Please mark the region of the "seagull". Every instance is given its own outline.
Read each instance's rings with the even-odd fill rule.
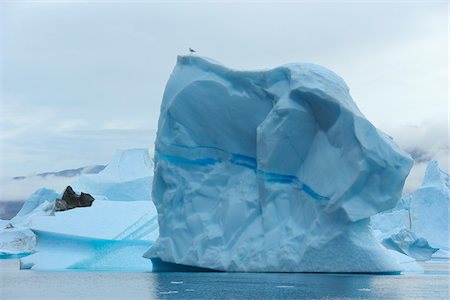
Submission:
[[[196,51],[194,49],[190,48],[189,49],[190,53],[195,53]]]

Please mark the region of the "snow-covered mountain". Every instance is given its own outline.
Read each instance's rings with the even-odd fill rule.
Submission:
[[[92,165],[83,167],[52,172],[46,172],[21,176],[0,178],[0,206],[4,205],[5,202],[23,202],[35,191],[40,188],[44,187],[62,192],[70,183],[74,181],[80,176],[86,174],[96,174],[105,169],[106,165]]]
[[[13,177],[13,180],[23,180],[34,177],[39,177],[44,178],[53,176],[54,177],[72,177],[79,176],[83,174],[96,174],[105,169],[106,165],[93,165],[91,166],[87,166],[74,169],[68,169],[60,171],[52,172],[48,172],[40,173],[32,175],[24,176],[19,176]]]

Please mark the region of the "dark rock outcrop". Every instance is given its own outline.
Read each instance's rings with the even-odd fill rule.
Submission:
[[[55,202],[55,211],[63,211],[71,209],[78,207],[87,207],[91,206],[93,201],[95,200],[90,194],[82,193],[80,194],[82,195],[77,195],[70,186],[68,186],[65,191],[61,199],[57,199]]]

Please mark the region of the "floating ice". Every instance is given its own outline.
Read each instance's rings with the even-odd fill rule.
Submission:
[[[154,262],[155,269],[165,270],[188,269],[191,265],[199,270],[299,272],[394,272],[400,269],[387,250],[376,241],[369,226],[369,217],[381,211],[391,209],[396,205],[412,162],[411,158],[396,146],[392,139],[375,128],[360,112],[353,101],[343,80],[331,71],[314,64],[292,64],[265,71],[248,72],[231,70],[207,59],[194,56],[181,56],[167,84],[161,108],[155,152],[155,177],[153,183],[153,200],[158,211],[160,236],[155,244],[145,255]]]
[[[43,188],[33,193],[25,202],[20,210],[12,220],[0,220],[0,258],[6,258],[26,256],[34,252],[36,245],[36,237],[32,230],[29,227],[34,217],[52,215],[54,212],[54,201],[59,195],[55,191]]]
[[[434,248],[429,245],[427,241],[423,238],[417,237],[416,234],[406,229],[402,229],[397,233],[390,236],[390,237],[383,240],[383,244],[386,248],[394,250],[407,255],[416,259],[417,260],[427,260],[431,259],[432,255],[440,249]]]
[[[16,227],[10,224],[0,229],[0,259],[3,258],[18,257],[30,254],[35,250],[36,242],[36,236],[32,231],[27,228],[21,227]]]

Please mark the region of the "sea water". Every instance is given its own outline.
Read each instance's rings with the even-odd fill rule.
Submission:
[[[447,267],[424,273],[415,273],[399,275],[322,274],[262,273],[154,273],[92,272],[69,271],[65,272],[39,272],[31,270],[17,270],[17,263],[10,259],[9,263],[0,262],[0,299],[190,299],[356,299],[449,299],[450,274]]]

